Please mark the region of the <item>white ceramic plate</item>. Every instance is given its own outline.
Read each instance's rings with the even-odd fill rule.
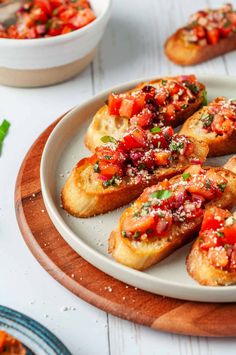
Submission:
[[[56,228],[71,247],[89,262],[106,273],[124,282],[144,290],[163,295],[187,300],[213,302],[229,302],[236,301],[236,286],[222,287],[212,287],[200,286],[188,276],[185,266],[185,259],[191,245],[183,247],[157,265],[142,272],[131,269],[116,262],[107,253],[107,243],[110,233],[117,223],[120,215],[124,208],[93,218],[81,219],[70,216],[60,207],[60,190],[73,166],[83,157],[90,154],[83,142],[85,132],[94,114],[104,103],[110,91],[126,91],[142,80],[137,80],[109,90],[95,97],[68,113],[56,127],[50,136],[45,147],[41,164],[41,183],[44,200],[47,210]],[[231,98],[236,98],[236,78],[223,77],[217,78],[206,76],[199,76],[199,80],[206,84],[209,100],[222,94]],[[207,163],[221,165],[229,158],[227,157],[209,159]],[[149,77],[143,80],[150,80]]]

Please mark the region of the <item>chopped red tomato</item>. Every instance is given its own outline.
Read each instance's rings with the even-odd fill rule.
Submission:
[[[119,112],[122,101],[122,97],[118,94],[111,93],[108,98],[108,102],[109,114],[112,115],[119,115]]]
[[[124,142],[126,149],[131,150],[129,149],[137,148],[141,148],[146,146],[145,132],[142,130],[137,128],[131,131],[123,137]]]
[[[16,24],[12,25],[7,28],[1,29],[0,34],[0,38],[32,39],[59,35],[71,32],[85,26],[96,18],[89,4],[88,0],[79,0],[75,1],[71,0],[30,0],[23,2],[22,8],[17,13],[17,17]]]
[[[155,161],[158,166],[165,166],[169,164],[169,159],[171,155],[172,154],[168,151],[160,151],[162,152],[158,152],[154,153],[154,157]]]
[[[200,242],[200,246],[202,250],[208,250],[211,248],[215,247],[222,246],[222,242],[221,239],[216,237],[212,232],[212,230],[206,230],[201,236]]]
[[[170,104],[166,106],[165,117],[168,121],[172,121],[170,120],[174,119],[175,115],[175,108],[173,104]]]
[[[235,223],[230,226],[225,226],[224,231],[224,236],[223,240],[226,244],[230,244],[232,245],[236,243],[236,223]]]
[[[99,167],[100,171],[99,173],[103,176],[104,176],[109,179],[113,177],[114,175],[121,176],[122,176],[122,169],[117,165],[112,165],[102,161],[99,162]]]
[[[197,25],[198,26],[194,27],[194,32],[196,35],[198,39],[202,39],[205,38],[206,32],[205,34],[205,30],[203,26]]]
[[[207,37],[209,44],[213,44],[213,45],[217,43],[219,41],[220,33],[219,29],[215,28],[211,30],[208,30],[207,33]]]
[[[205,211],[204,218],[202,224],[201,230],[203,231],[211,229],[215,230],[223,226],[224,220],[228,215],[228,213],[227,212],[219,208],[215,207],[214,208],[208,209]]]
[[[133,233],[137,231],[143,234],[144,233],[149,229],[151,229],[154,225],[155,221],[154,217],[150,215],[146,215],[146,216],[135,218],[132,216],[128,216],[124,219],[121,227],[125,232],[129,232]]]

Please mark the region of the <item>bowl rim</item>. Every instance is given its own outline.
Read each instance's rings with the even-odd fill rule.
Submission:
[[[50,46],[54,43],[62,42],[63,43],[76,37],[81,37],[94,28],[105,20],[109,16],[111,7],[112,0],[106,0],[106,4],[102,12],[96,19],[85,26],[72,32],[56,36],[43,38],[31,39],[16,39],[4,38],[0,38],[0,46],[4,44],[10,47],[18,46],[19,47],[23,46],[32,47],[30,46],[35,47],[45,45]]]

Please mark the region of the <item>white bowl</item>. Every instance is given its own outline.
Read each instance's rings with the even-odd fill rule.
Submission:
[[[11,85],[9,86],[31,87],[49,85],[63,81],[77,74],[87,66],[93,58],[96,48],[104,33],[111,11],[111,0],[89,0],[97,18],[93,22],[82,28],[67,34],[46,38],[18,40],[20,39],[0,39],[0,84]]]

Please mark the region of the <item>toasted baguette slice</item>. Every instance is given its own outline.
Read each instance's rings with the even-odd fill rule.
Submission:
[[[226,271],[216,267],[210,264],[209,260],[208,260],[206,252],[202,252],[199,246],[199,238],[197,238],[193,245],[189,254],[186,260],[186,264],[187,270],[191,277],[195,280],[202,285],[209,286],[225,286],[229,285],[236,284],[236,271]]]
[[[229,134],[224,133],[223,135],[218,135],[212,131],[209,132],[203,128],[203,124],[201,118],[204,113],[207,114],[208,106],[205,106],[195,113],[189,118],[186,120],[181,129],[180,134],[188,135],[197,139],[199,138],[208,144],[209,148],[209,152],[208,156],[221,156],[229,154],[236,153],[236,129],[233,129],[231,133]],[[224,97],[220,97],[214,100],[222,100],[224,99],[229,100]]]
[[[184,40],[183,35],[183,28],[181,28],[168,38],[166,42],[164,47],[166,56],[173,62],[177,64],[182,66],[186,66],[195,65],[232,51],[236,49],[236,33],[226,38],[220,39],[218,43],[214,44],[210,44],[203,46],[198,45],[193,43],[189,43]]]
[[[87,158],[81,160],[73,170],[62,190],[61,196],[63,208],[71,214],[78,217],[89,217],[107,212],[124,205],[130,202],[140,195],[144,188],[152,185],[167,178],[169,178],[184,171],[187,167],[191,165],[190,161],[186,159],[182,162],[174,162],[169,168],[159,168],[152,174],[150,179],[145,179],[139,184],[129,181],[123,181],[119,186],[104,188],[102,184],[102,181],[97,179],[97,174],[94,173],[93,166]],[[206,144],[191,138],[190,139],[194,145],[194,156],[198,157],[201,162],[204,162],[208,153],[208,147]]]
[[[116,229],[111,234],[109,240],[109,251],[116,261],[132,268],[140,270],[143,270],[157,263],[187,243],[193,240],[199,231],[201,226],[202,216],[182,223],[173,223],[169,232],[168,235],[163,238],[152,241],[139,241],[131,240],[122,236],[121,231],[121,223],[122,219],[134,213],[136,204],[139,204],[139,199],[122,214],[120,221]],[[204,167],[205,170],[210,170],[221,178],[225,179],[229,182],[221,197],[218,197],[206,204],[206,207],[215,205],[225,208],[231,208],[235,202],[236,194],[236,175],[228,170],[221,168],[212,168]],[[180,180],[181,176],[176,176],[169,180],[172,185]]]
[[[89,127],[85,137],[85,144],[90,151],[94,152],[96,147],[100,146],[102,144],[101,137],[106,136],[111,136],[116,139],[120,139],[128,128],[129,126],[129,119],[124,117],[116,116],[109,114],[108,106],[104,105],[95,115]],[[204,84],[200,84],[201,89],[199,93],[196,101],[192,103],[185,109],[177,113],[175,119],[167,123],[172,125],[172,127],[176,127],[180,125],[189,117],[200,108],[203,104],[205,100],[204,96],[205,88]],[[157,87],[162,80],[175,79],[179,77],[163,77],[165,78],[156,79],[150,82],[144,82],[139,84],[138,86],[128,92],[130,93],[138,91],[142,88],[147,85],[151,85]]]

